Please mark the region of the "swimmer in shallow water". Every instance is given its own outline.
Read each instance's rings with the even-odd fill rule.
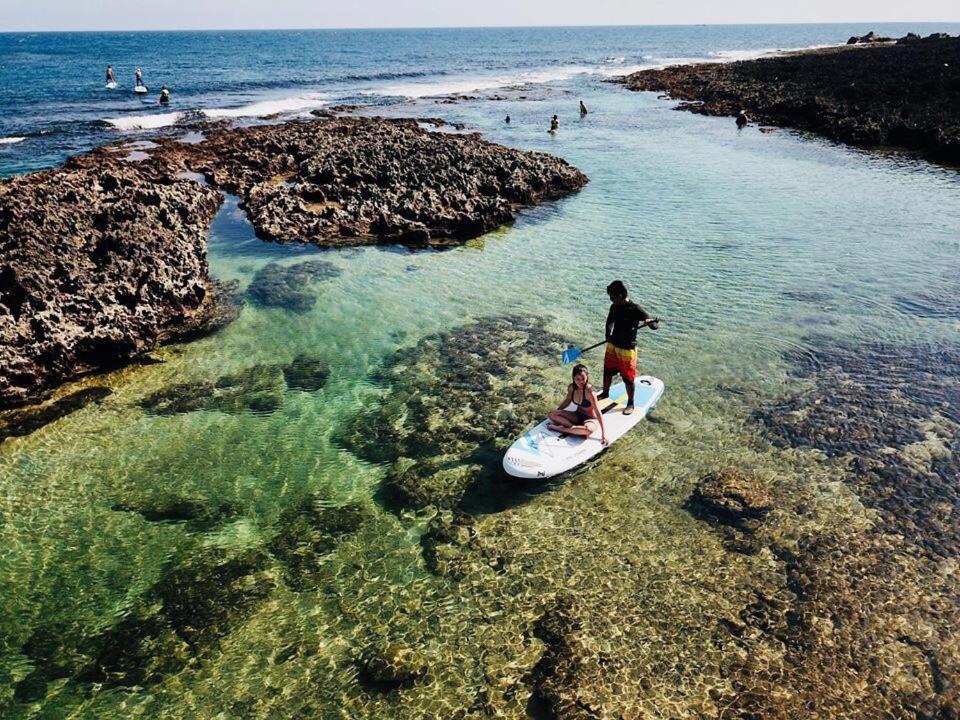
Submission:
[[[170,98],[170,91],[167,85],[163,85],[161,89],[160,94],[158,101],[159,104],[165,105],[169,104]]]
[[[553,115],[551,121],[549,133],[556,133],[559,129],[560,123],[557,115]]]
[[[580,116],[584,116],[588,114],[588,112],[587,108],[582,100],[581,99],[579,104],[580,108]]]

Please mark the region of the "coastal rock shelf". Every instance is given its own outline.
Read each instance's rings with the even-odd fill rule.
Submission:
[[[725,64],[694,64],[642,71],[617,79],[630,90],[664,92],[681,102],[679,109],[707,115],[736,115],[742,109],[758,122],[814,131],[835,140],[859,146],[898,146],[921,151],[936,160],[960,161],[960,37],[944,37],[940,35],[923,39],[908,37],[894,44],[854,45]]]
[[[108,146],[70,159],[63,168],[0,181],[0,409],[34,402],[65,381],[91,371],[122,365],[154,349],[159,343],[198,335],[224,325],[236,315],[235,288],[222,287],[208,277],[206,234],[223,197],[217,190],[237,193],[260,238],[282,242],[303,242],[326,246],[400,243],[416,246],[456,245],[512,221],[518,209],[568,194],[583,186],[588,178],[563,160],[548,155],[510,149],[481,140],[478,135],[429,132],[413,121],[366,118],[322,118],[308,121],[231,129],[215,123],[205,128],[207,140],[190,144],[162,138],[133,163],[123,151],[130,146]],[[261,280],[253,299],[270,305]],[[201,172],[210,186],[196,181]]]
[[[323,246],[399,243],[417,246],[454,246],[512,221],[517,209],[566,195],[586,185],[587,177],[561,159],[546,154],[521,151],[483,141],[478,135],[427,131],[414,120],[388,120],[372,118],[323,118],[313,121],[211,131],[206,142],[194,145],[167,142],[155,161],[171,169],[201,171],[214,186],[239,195],[259,237],[279,242],[308,242]]]
[[[60,383],[85,372],[121,364],[152,350],[158,343],[207,329],[217,318],[214,287],[208,276],[206,230],[221,201],[219,193],[196,183],[169,178],[162,181],[148,179],[132,169],[116,166],[99,169],[54,170],[8,180],[0,184],[0,409],[34,400]]]

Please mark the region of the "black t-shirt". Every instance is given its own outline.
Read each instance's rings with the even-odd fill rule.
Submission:
[[[636,347],[636,341],[639,325],[650,317],[641,307],[631,301],[621,304],[612,304],[606,322],[607,340],[619,348],[632,349]]]

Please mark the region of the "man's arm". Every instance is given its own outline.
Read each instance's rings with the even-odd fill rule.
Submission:
[[[649,327],[655,331],[657,328],[657,318],[651,317],[641,306],[637,306],[638,313],[637,317],[639,321],[638,328]]]

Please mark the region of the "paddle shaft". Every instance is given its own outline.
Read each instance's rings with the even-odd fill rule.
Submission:
[[[606,339],[582,349],[580,352],[581,354],[592,349],[594,349],[602,345],[606,344],[607,340]],[[660,322],[658,318],[650,318],[642,323],[639,327],[647,327],[652,324]]]

